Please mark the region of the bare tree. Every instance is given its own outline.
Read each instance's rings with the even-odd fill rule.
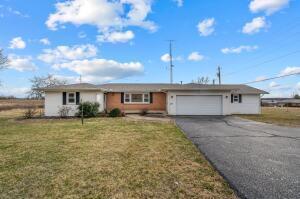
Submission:
[[[7,67],[8,61],[8,59],[5,55],[4,57],[3,51],[4,50],[0,49],[0,70],[1,70]]]
[[[209,81],[209,77],[198,77],[197,80],[192,80],[192,83],[197,84],[208,84],[210,80]]]
[[[0,71],[6,68],[8,65],[9,60],[8,59],[5,55],[4,57],[3,51],[4,50],[0,49]],[[1,80],[0,82],[0,87],[1,85]]]
[[[54,77],[53,75],[49,74],[46,76],[34,76],[31,80],[30,78],[31,85],[32,83],[31,89],[28,94],[29,99],[30,98],[41,99],[44,97],[44,92],[37,89],[48,87],[67,84],[67,81],[65,80],[61,80]]]

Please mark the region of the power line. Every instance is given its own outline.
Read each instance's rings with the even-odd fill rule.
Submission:
[[[249,67],[246,67],[240,70],[223,75],[225,76],[229,76],[243,71],[258,67],[264,64],[268,63],[284,58],[289,56],[300,52],[300,50],[296,50],[296,51],[291,52],[281,56],[270,59],[262,62],[258,64],[253,65]]]
[[[276,37],[280,35],[280,36],[284,35],[281,33],[285,33],[287,32],[289,33],[293,31],[290,31],[299,25],[300,21],[294,20],[292,20],[292,23],[287,23],[286,29],[279,31],[272,35],[274,37],[275,34],[276,36]],[[287,45],[289,43],[281,43],[282,41],[286,41],[294,37],[299,35],[299,31],[292,33],[292,35],[285,36],[284,38],[280,38],[282,39],[275,41],[277,40],[272,39],[272,43],[274,44],[274,42],[279,44],[278,48],[276,49],[282,49],[282,47]],[[268,53],[258,53],[261,54],[262,55],[252,58],[248,61],[256,60],[265,56],[264,54],[271,54],[270,52]],[[234,71],[226,74],[223,76],[230,76],[230,75],[238,73],[244,71],[242,70],[237,70],[239,71]],[[267,49],[272,51],[275,49],[273,48],[267,48]],[[286,55],[288,56],[295,53],[291,52],[293,53]],[[278,59],[280,59],[286,57],[284,56],[279,58]],[[267,60],[266,63],[271,62],[271,61]],[[245,70],[253,68],[251,67],[249,67]],[[299,17],[298,17],[294,19],[300,19]],[[263,65],[266,62],[262,62]],[[272,60],[272,61],[277,60],[277,59]],[[286,30],[288,29],[289,27],[289,30]],[[294,43],[296,42],[294,41],[293,41]],[[259,65],[261,64],[260,62]],[[299,41],[298,39],[297,41]],[[258,65],[257,63],[256,65]]]
[[[260,80],[253,81],[245,83],[243,84],[249,84],[256,83],[260,82],[267,81],[275,79],[283,78],[284,77],[296,75],[300,75],[300,72],[295,72],[297,73],[294,73],[283,75],[278,76],[274,77],[267,78]]]

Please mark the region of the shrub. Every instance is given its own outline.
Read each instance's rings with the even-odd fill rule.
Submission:
[[[111,110],[109,114],[109,117],[118,117],[122,116],[122,113],[120,109],[118,108],[114,108],[116,109]]]
[[[27,108],[27,109],[24,113],[24,118],[26,119],[30,119],[34,117],[37,112],[36,108]]]
[[[37,112],[39,113],[38,117],[40,117],[40,118],[44,116],[45,114],[43,109],[41,109]]]
[[[79,107],[78,105],[76,116],[80,117],[82,114],[82,110],[83,112],[83,116],[86,117],[96,117],[99,112],[99,103],[95,102],[94,103],[92,102],[82,102],[84,103],[80,103]]]
[[[70,112],[72,108],[67,106],[63,106],[59,109],[58,113],[61,118],[64,118],[69,116],[69,112]]]

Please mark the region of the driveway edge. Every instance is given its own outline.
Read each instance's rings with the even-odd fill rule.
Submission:
[[[236,187],[224,174],[224,173],[219,170],[216,166],[207,156],[200,148],[199,145],[196,144],[187,137],[187,135],[183,129],[178,125],[177,124],[175,119],[175,125],[184,135],[198,150],[210,164],[217,172],[220,176],[222,176],[224,180],[228,183],[229,187],[233,190],[236,196],[242,199],[247,199],[245,195],[240,192]]]

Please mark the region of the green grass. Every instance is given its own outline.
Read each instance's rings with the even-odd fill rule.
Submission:
[[[240,117],[257,121],[262,122],[286,126],[300,127],[300,108],[277,107],[263,107],[262,110],[262,114],[260,115],[240,115]]]
[[[224,181],[197,150],[172,123],[168,123],[133,121],[121,118],[99,118],[86,120],[85,125],[81,127],[80,120],[25,120],[17,121],[13,119],[18,112],[0,112],[0,198],[235,198],[232,191]]]

